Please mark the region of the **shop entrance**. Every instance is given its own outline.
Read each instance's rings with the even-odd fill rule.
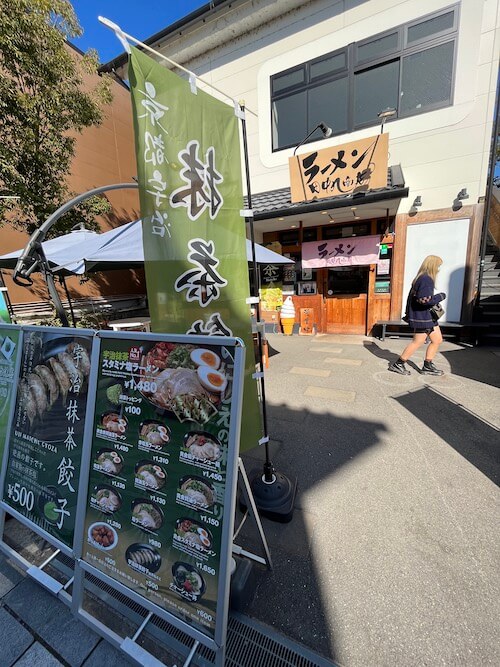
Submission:
[[[370,270],[370,266],[346,266],[327,269],[326,286],[324,293],[326,305],[327,333],[343,333],[366,334]]]

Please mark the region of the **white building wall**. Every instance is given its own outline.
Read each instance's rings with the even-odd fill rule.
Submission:
[[[438,10],[456,4],[449,0],[313,0],[258,28],[240,36],[203,56],[184,64],[236,99],[245,101],[246,106],[257,114],[248,113],[247,119],[253,193],[289,186],[288,161],[293,149],[271,152],[270,76],[280,71]],[[422,196],[422,211],[450,207],[460,189],[466,187],[470,196],[466,204],[474,204],[485,192],[494,110],[500,43],[500,0],[461,0],[460,19],[453,106],[392,122],[385,127],[390,136],[390,164],[401,163],[410,194],[399,210],[406,213],[416,195]],[[309,145],[320,148],[340,144],[377,133],[379,128],[372,127]],[[252,6],[257,7],[269,4],[268,0],[253,0]],[[170,55],[167,43],[163,53]]]

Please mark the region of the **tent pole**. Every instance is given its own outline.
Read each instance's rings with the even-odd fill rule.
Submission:
[[[36,247],[36,252],[37,262],[45,278],[47,285],[50,297],[55,308],[56,313],[64,327],[69,327],[69,322],[55,285],[54,278],[47,261],[41,244],[39,243]]]
[[[42,243],[47,233],[57,221],[62,216],[75,206],[92,197],[111,190],[120,189],[138,189],[138,183],[122,183],[103,186],[88,191],[73,198],[53,212],[47,219],[32,235],[17,262],[13,274],[13,280],[16,284],[27,287],[31,286],[33,282],[30,276],[36,270],[41,270],[47,282],[48,288],[59,318],[64,326],[69,326],[69,322],[54,284],[53,275],[48,262],[43,251]]]
[[[72,321],[72,325],[76,328],[76,321],[73,306],[67,285],[65,278],[62,274],[60,277],[60,282],[62,283],[67,299]]]

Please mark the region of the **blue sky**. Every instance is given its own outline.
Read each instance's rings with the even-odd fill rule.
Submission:
[[[100,24],[96,17],[101,15],[111,20],[120,26],[122,30],[140,40],[147,38],[207,3],[207,0],[140,0],[139,2],[130,0],[71,0],[84,33],[80,39],[74,40],[74,44],[83,51],[92,48],[97,49],[101,63],[105,63],[122,53],[123,49],[120,43],[109,29]]]

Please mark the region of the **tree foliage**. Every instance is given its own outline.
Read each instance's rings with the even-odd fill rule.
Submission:
[[[19,199],[0,199],[0,225],[6,221],[31,234],[53,212],[72,197],[66,181],[75,151],[75,134],[87,127],[100,124],[103,119],[103,106],[111,101],[110,81],[103,76],[92,88],[89,83],[91,74],[95,76],[98,64],[97,52],[93,51],[82,56],[68,46],[67,41],[80,35],[82,31],[69,0],[0,0],[0,194],[17,195]],[[95,198],[71,211],[56,225],[58,234],[67,230],[79,222],[85,222],[87,227],[96,228],[95,215],[109,210],[107,200]]]

